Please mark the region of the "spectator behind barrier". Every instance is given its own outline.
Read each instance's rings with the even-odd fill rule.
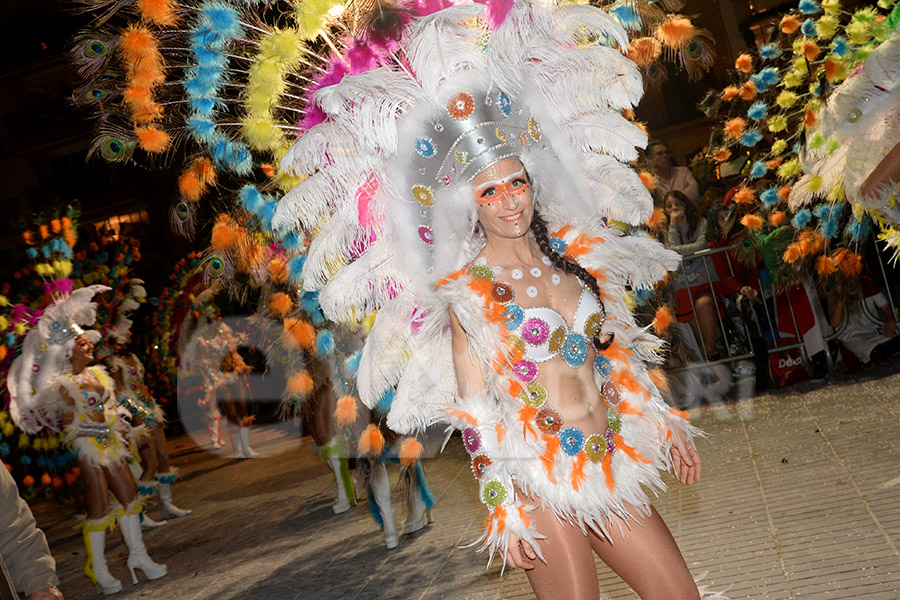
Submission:
[[[664,201],[669,191],[678,191],[684,194],[695,206],[699,206],[699,186],[691,172],[687,167],[676,166],[670,154],[669,149],[666,143],[657,141],[650,144],[647,151],[647,158],[649,166],[656,178],[656,195]]]
[[[859,289],[855,296],[848,297],[842,296],[832,303],[830,319],[831,326],[838,331],[837,338],[844,348],[852,353],[857,360],[864,365],[874,362],[881,362],[900,350],[900,339],[896,334],[896,320],[892,308],[872,278],[866,275],[861,275]],[[845,363],[851,372],[856,370],[851,360],[847,360],[845,355]]]

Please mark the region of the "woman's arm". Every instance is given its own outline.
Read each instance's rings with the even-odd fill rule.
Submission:
[[[708,247],[705,233],[706,227],[706,219],[701,219],[696,228],[693,236],[686,236],[680,228],[675,225],[670,225],[668,233],[666,247],[677,252],[683,256],[687,256],[704,249]]]

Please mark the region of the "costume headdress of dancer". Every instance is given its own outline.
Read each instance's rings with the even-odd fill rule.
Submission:
[[[626,163],[638,157],[635,147],[646,144],[646,134],[621,114],[635,105],[643,93],[640,71],[617,50],[628,45],[624,29],[608,13],[589,6],[545,7],[518,1],[500,25],[488,26],[480,5],[461,5],[412,21],[405,29],[395,61],[316,92],[314,100],[327,117],[295,143],[282,162],[282,169],[309,176],[280,201],[272,225],[318,232],[309,249],[302,276],[306,289],[319,289],[323,311],[334,321],[351,321],[378,310],[359,365],[359,389],[362,401],[371,408],[394,386],[397,391],[386,423],[397,432],[409,433],[439,417],[442,408],[457,393],[447,337],[440,334],[447,314],[434,293],[434,285],[472,260],[483,246],[469,181],[487,166],[508,156],[518,156],[534,182],[537,206],[553,231],[568,223],[600,224],[603,217],[630,224],[641,224],[653,209],[649,193]],[[650,286],[678,262],[650,241],[607,230],[608,269],[619,281],[637,288]]]

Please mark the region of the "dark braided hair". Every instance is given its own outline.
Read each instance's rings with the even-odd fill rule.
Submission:
[[[601,298],[601,292],[596,279],[584,268],[575,261],[572,257],[566,258],[551,247],[546,223],[537,211],[534,211],[530,228],[540,249],[550,260],[554,267],[566,273],[574,274],[594,295],[605,315],[605,311]],[[601,341],[601,333],[598,329],[591,340],[597,352],[607,349],[613,342],[615,334],[611,333],[609,339],[605,341]]]

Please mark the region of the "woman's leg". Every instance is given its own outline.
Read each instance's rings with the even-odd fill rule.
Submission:
[[[135,481],[127,464],[123,461],[102,469],[103,470],[110,490],[119,502],[126,507],[137,498],[137,489]]]
[[[139,448],[139,453],[141,461],[142,471],[139,478],[142,482],[150,482],[159,469],[158,452],[155,439],[152,434],[152,431],[148,431],[149,435],[142,440],[142,444]]]
[[[607,525],[612,541],[590,533],[590,544],[603,561],[627,583],[632,587],[642,600],[700,600],[699,591],[674,539],[658,512],[653,507],[649,517],[642,516],[637,509],[629,506],[629,512],[637,517],[637,522],[631,520],[627,524],[615,516]],[[624,538],[619,533],[619,524],[623,528]]]
[[[546,563],[539,559],[532,561],[536,567],[525,572],[538,600],[557,599],[562,595],[568,600],[599,600],[600,594],[597,571],[589,538],[579,527],[561,521],[549,510],[544,511],[539,508],[528,514],[537,530],[548,538],[539,542]]]
[[[86,460],[80,459],[79,464],[86,487],[86,499],[88,515],[88,520],[94,520],[101,519],[106,516],[108,507],[108,489],[106,475],[101,468],[90,464]]]
[[[708,358],[716,354],[716,348],[715,343],[718,326],[718,322],[715,303],[710,295],[703,295],[695,300],[695,312],[705,351]]]
[[[336,402],[330,380],[326,379],[316,389],[309,400],[303,415],[304,425],[312,437],[316,445],[321,446],[327,445],[333,437],[333,417],[334,407]]]
[[[157,471],[160,473],[168,473],[170,469],[169,457],[167,445],[167,440],[162,426],[156,425],[151,431],[155,444],[156,454],[158,465]]]

